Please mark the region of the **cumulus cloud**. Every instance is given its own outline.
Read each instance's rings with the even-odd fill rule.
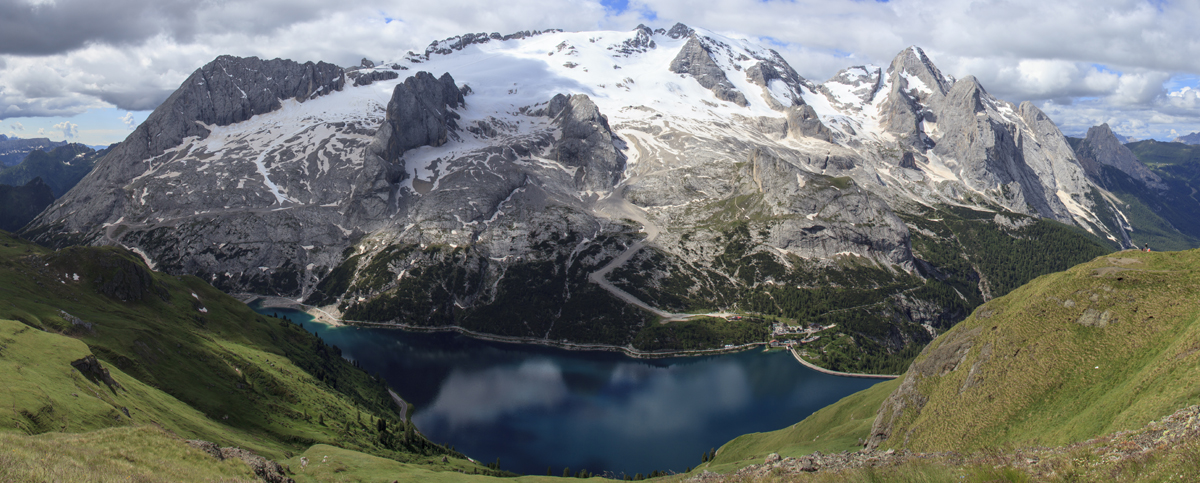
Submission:
[[[11,128],[13,132],[20,131],[24,131],[24,127],[22,123],[14,121],[11,124]]]
[[[1028,100],[1074,112],[1073,118],[1093,117],[1090,109],[1109,109],[1120,115],[1137,116],[1149,125],[1162,120],[1196,119],[1194,96],[1172,96],[1163,83],[1179,74],[1200,74],[1200,46],[1192,34],[1194,19],[1200,17],[1200,2],[1147,2],[1143,0],[1010,0],[1002,2],[963,2],[959,0],[894,0],[887,2],[808,0],[729,0],[699,7],[685,0],[629,0],[620,8],[607,8],[600,1],[511,0],[500,10],[475,0],[405,3],[394,0],[368,0],[350,5],[322,0],[261,0],[237,2],[196,2],[189,0],[58,0],[47,2],[8,0],[0,3],[0,96],[0,119],[21,116],[67,116],[101,106],[144,111],[157,106],[194,70],[221,54],[329,61],[342,65],[356,64],[359,58],[395,59],[408,50],[422,50],[429,42],[467,32],[510,32],[532,29],[630,29],[638,23],[667,28],[675,21],[764,42],[779,51],[802,75],[818,82],[853,64],[885,65],[908,45],[921,45],[944,72],[958,76],[973,75],[994,95],[1013,101]]]
[[[136,121],[133,116],[132,112],[126,112],[126,114],[119,118],[129,129],[134,129],[136,126]]]
[[[77,137],[79,132],[77,125],[68,121],[63,121],[63,122],[53,125],[52,128],[61,132],[66,139],[73,139]],[[38,131],[42,134],[42,129]]]

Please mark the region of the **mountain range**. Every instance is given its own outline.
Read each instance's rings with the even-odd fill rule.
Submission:
[[[389,60],[350,66],[222,56],[199,69],[80,182],[29,225],[21,234],[51,247],[81,244],[126,246],[162,271],[198,275],[224,291],[290,296],[347,319],[415,326],[457,326],[506,336],[629,345],[652,319],[672,320],[696,312],[749,311],[823,324],[832,323],[858,335],[847,348],[827,347],[827,365],[877,371],[861,354],[910,354],[977,306],[1035,277],[1132,244],[1141,222],[1102,179],[1110,167],[1154,193],[1169,188],[1161,178],[1121,151],[1111,131],[1088,134],[1084,156],[1035,105],[994,98],[975,78],[945,76],[918,46],[902,50],[888,66],[850,66],[822,84],[803,78],[777,52],[754,43],[679,24],[668,30],[641,26],[629,32],[530,31],[456,36]]]
[[[68,144],[66,141],[51,141],[47,138],[22,138],[12,137],[0,134],[0,166],[7,167],[19,164],[29,153],[39,149],[45,150]]]

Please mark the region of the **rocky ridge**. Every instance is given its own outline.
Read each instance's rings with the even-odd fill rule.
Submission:
[[[1111,166],[1144,183],[1149,187],[1160,190],[1167,188],[1162,179],[1143,164],[1138,159],[1124,144],[1120,142],[1106,123],[1089,129],[1084,139],[1075,149],[1076,154],[1086,173],[1093,179],[1100,181],[1103,177],[1100,166]]]
[[[1200,144],[1200,132],[1194,132],[1189,134],[1177,137],[1172,140],[1172,142],[1178,142],[1186,144]]]

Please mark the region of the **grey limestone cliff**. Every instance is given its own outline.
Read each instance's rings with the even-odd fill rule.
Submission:
[[[671,72],[690,75],[702,86],[711,90],[718,99],[736,104],[740,106],[749,105],[743,93],[737,90],[727,78],[725,73],[712,58],[709,48],[694,33],[672,61],[669,67]]]
[[[423,70],[396,86],[387,108],[387,116],[379,134],[384,141],[385,150],[381,153],[385,160],[394,161],[406,151],[419,146],[441,146],[447,142],[451,133],[457,129],[455,121],[460,116],[451,110],[464,104],[464,97],[451,76],[447,73],[438,78]]]
[[[559,94],[550,101],[550,113],[562,129],[562,134],[553,151],[553,158],[562,164],[576,169],[575,184],[579,190],[602,191],[610,189],[618,183],[625,167],[625,156],[615,148],[613,141],[613,134],[606,117],[600,113],[595,104],[585,95],[566,96]]]
[[[156,157],[181,144],[187,137],[206,138],[211,126],[224,126],[244,121],[255,115],[271,112],[280,108],[284,99],[302,101],[341,90],[346,82],[341,68],[328,63],[301,63],[279,59],[268,60],[221,56],[197,70],[131,134],[98,163],[81,184],[86,188],[70,192],[39,217],[41,225],[62,225],[65,230],[79,232],[94,230],[99,224],[116,219],[130,198],[124,190],[129,181],[150,170]]]

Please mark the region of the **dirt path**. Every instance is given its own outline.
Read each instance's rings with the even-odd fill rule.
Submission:
[[[607,197],[597,201],[594,207],[596,214],[611,219],[629,219],[641,224],[647,237],[632,244],[622,253],[600,269],[588,275],[589,280],[627,303],[634,305],[653,313],[665,319],[672,318],[681,314],[673,314],[651,306],[632,295],[616,287],[607,279],[607,275],[616,268],[624,264],[647,244],[657,238],[660,232],[659,228],[651,222],[643,210],[624,199],[624,185],[616,189]]]
[[[650,312],[662,318],[663,322],[680,321],[698,316],[727,317],[735,314],[723,312],[714,312],[705,314],[673,313],[652,306],[633,295],[614,286],[607,278],[608,274],[628,261],[647,244],[653,242],[662,231],[650,218],[643,209],[626,200],[624,196],[625,187],[624,183],[607,196],[595,202],[593,209],[595,214],[610,219],[628,219],[641,224],[647,236],[631,245],[623,252],[603,267],[588,275],[589,280],[625,302]]]

